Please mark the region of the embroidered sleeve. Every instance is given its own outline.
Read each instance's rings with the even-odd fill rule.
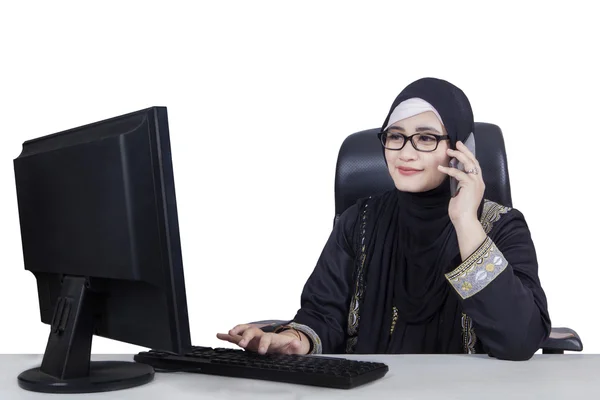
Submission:
[[[507,267],[508,263],[500,251],[488,236],[481,246],[469,257],[453,271],[445,275],[447,279],[452,285],[459,295],[464,299],[471,297],[482,290],[488,285]]]
[[[322,354],[322,345],[321,340],[314,330],[311,328],[309,326],[293,322],[291,322],[284,326],[280,331],[287,329],[295,329],[303,333],[307,336],[311,343],[310,350],[308,354]]]

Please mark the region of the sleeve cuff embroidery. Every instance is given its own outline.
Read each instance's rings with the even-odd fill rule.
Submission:
[[[292,322],[287,325],[291,328],[295,329],[305,334],[311,342],[311,351],[307,354],[322,354],[322,346],[321,339],[313,329],[306,325],[301,324],[294,322]]]
[[[452,272],[445,274],[446,278],[452,285],[458,294],[464,299],[468,298],[476,294],[482,290],[489,284],[507,267],[508,263],[500,251],[488,236],[483,243],[477,250]]]

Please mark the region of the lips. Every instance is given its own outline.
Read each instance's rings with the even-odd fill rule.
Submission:
[[[408,172],[415,171],[419,171],[419,172],[422,170],[414,169],[416,168],[404,167],[396,167],[400,170]]]
[[[420,170],[408,167],[397,167],[397,169],[401,175],[402,175],[408,176],[413,175],[423,171],[421,170]]]

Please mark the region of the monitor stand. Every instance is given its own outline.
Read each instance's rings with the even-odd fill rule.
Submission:
[[[117,361],[90,361],[92,339],[94,332],[96,311],[100,305],[101,295],[90,288],[89,280],[83,277],[65,276],[62,283],[61,294],[57,301],[51,324],[51,330],[41,366],[22,372],[18,377],[19,386],[24,389],[37,392],[56,393],[85,393],[111,391],[134,387],[150,382],[154,376],[154,369],[147,365],[133,362]]]

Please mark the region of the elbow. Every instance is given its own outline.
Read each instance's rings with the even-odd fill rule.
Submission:
[[[517,337],[508,340],[492,352],[490,355],[498,359],[510,361],[526,361],[532,358],[538,350],[541,342],[532,338],[531,335],[523,335],[521,338]]]
[[[505,335],[506,340],[499,346],[495,350],[493,356],[499,359],[511,361],[526,361],[532,358],[549,335],[550,329],[550,322],[540,318],[531,318],[529,322],[520,329],[513,330],[512,334]]]
[[[511,346],[496,352],[491,355],[500,360],[513,361],[526,361],[531,359],[537,350],[538,349],[519,347],[515,346],[513,347]]]

